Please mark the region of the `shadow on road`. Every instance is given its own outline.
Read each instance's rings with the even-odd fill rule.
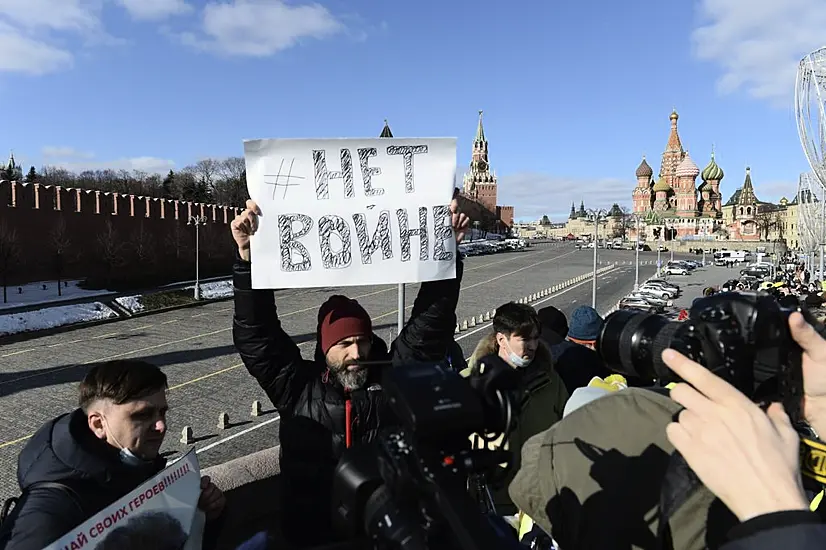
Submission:
[[[45,368],[0,373],[0,398],[29,390],[80,382],[94,363],[88,364],[71,364]],[[143,360],[160,367],[203,361],[218,357],[231,356],[238,356],[235,347],[231,345],[212,347],[197,347],[185,350],[169,352],[146,356],[131,356],[127,353],[124,358],[137,359]],[[293,340],[299,344],[315,340],[315,333],[294,335]],[[381,336],[380,331],[396,326],[394,324],[384,324],[374,326],[374,331]],[[311,350],[306,356],[311,357]]]

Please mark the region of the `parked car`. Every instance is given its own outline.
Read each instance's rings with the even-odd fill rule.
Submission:
[[[667,266],[664,271],[668,275],[689,275],[689,270],[684,267],[671,266]]]
[[[665,297],[661,296],[657,296],[649,292],[642,290],[639,291],[630,293],[626,298],[638,298],[644,300],[652,305],[664,307],[673,305],[673,301]]]
[[[631,309],[644,311],[652,313],[658,313],[663,310],[661,307],[654,305],[643,299],[627,297],[621,300],[619,304],[619,309]]]
[[[664,279],[651,279],[647,281],[646,280],[645,285],[654,285],[664,289],[672,291],[679,296],[680,290],[680,286],[675,283],[668,281]]]
[[[644,284],[639,289],[640,292],[644,292],[661,298],[670,299],[675,298],[676,292],[664,289],[655,285]]]

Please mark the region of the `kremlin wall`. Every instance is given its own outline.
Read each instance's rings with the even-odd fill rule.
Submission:
[[[206,224],[200,228],[201,276],[227,272],[233,256],[228,224],[241,209],[210,204],[203,204],[81,189],[64,188],[31,183],[1,181],[0,186],[0,275],[6,275],[8,286],[32,281],[57,279],[58,272],[62,279],[89,278],[101,284],[109,283],[111,289],[140,280],[184,280],[193,278],[195,257],[195,228],[187,225],[190,216],[205,216]]]

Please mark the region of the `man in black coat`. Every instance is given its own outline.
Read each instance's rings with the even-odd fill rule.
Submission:
[[[239,249],[234,269],[235,311],[233,330],[234,342],[247,369],[257,380],[280,413],[281,477],[283,481],[283,523],[285,537],[297,546],[313,546],[337,540],[332,528],[331,491],[333,470],[346,446],[373,441],[379,429],[391,423],[389,407],[379,385],[381,369],[360,364],[366,361],[392,361],[393,365],[446,360],[453,339],[463,263],[457,258],[455,279],[422,283],[407,324],[388,350],[387,346],[373,331],[370,317],[357,301],[338,295],[331,296],[319,309],[315,352],[312,360],[303,359],[299,348],[281,326],[272,290],[252,290],[249,239],[257,228],[259,209],[253,201],[248,201],[246,210],[232,221],[232,232]],[[456,200],[451,203],[451,222],[458,243],[468,227],[468,218],[459,212]]]
[[[93,366],[79,386],[79,408],[49,421],[32,436],[18,457],[18,481],[23,494],[0,529],[0,548],[7,550],[28,550],[47,546],[130,492],[165,468],[166,460],[158,454],[166,432],[166,415],[168,408],[166,396],[167,376],[156,366],[137,360],[119,360]],[[211,521],[222,513],[225,499],[220,491],[204,476],[199,506]]]

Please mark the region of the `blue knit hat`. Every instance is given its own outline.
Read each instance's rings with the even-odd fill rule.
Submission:
[[[578,340],[589,341],[595,341],[598,337],[604,321],[597,311],[591,307],[587,306],[580,306],[572,313],[569,323],[568,337]]]

